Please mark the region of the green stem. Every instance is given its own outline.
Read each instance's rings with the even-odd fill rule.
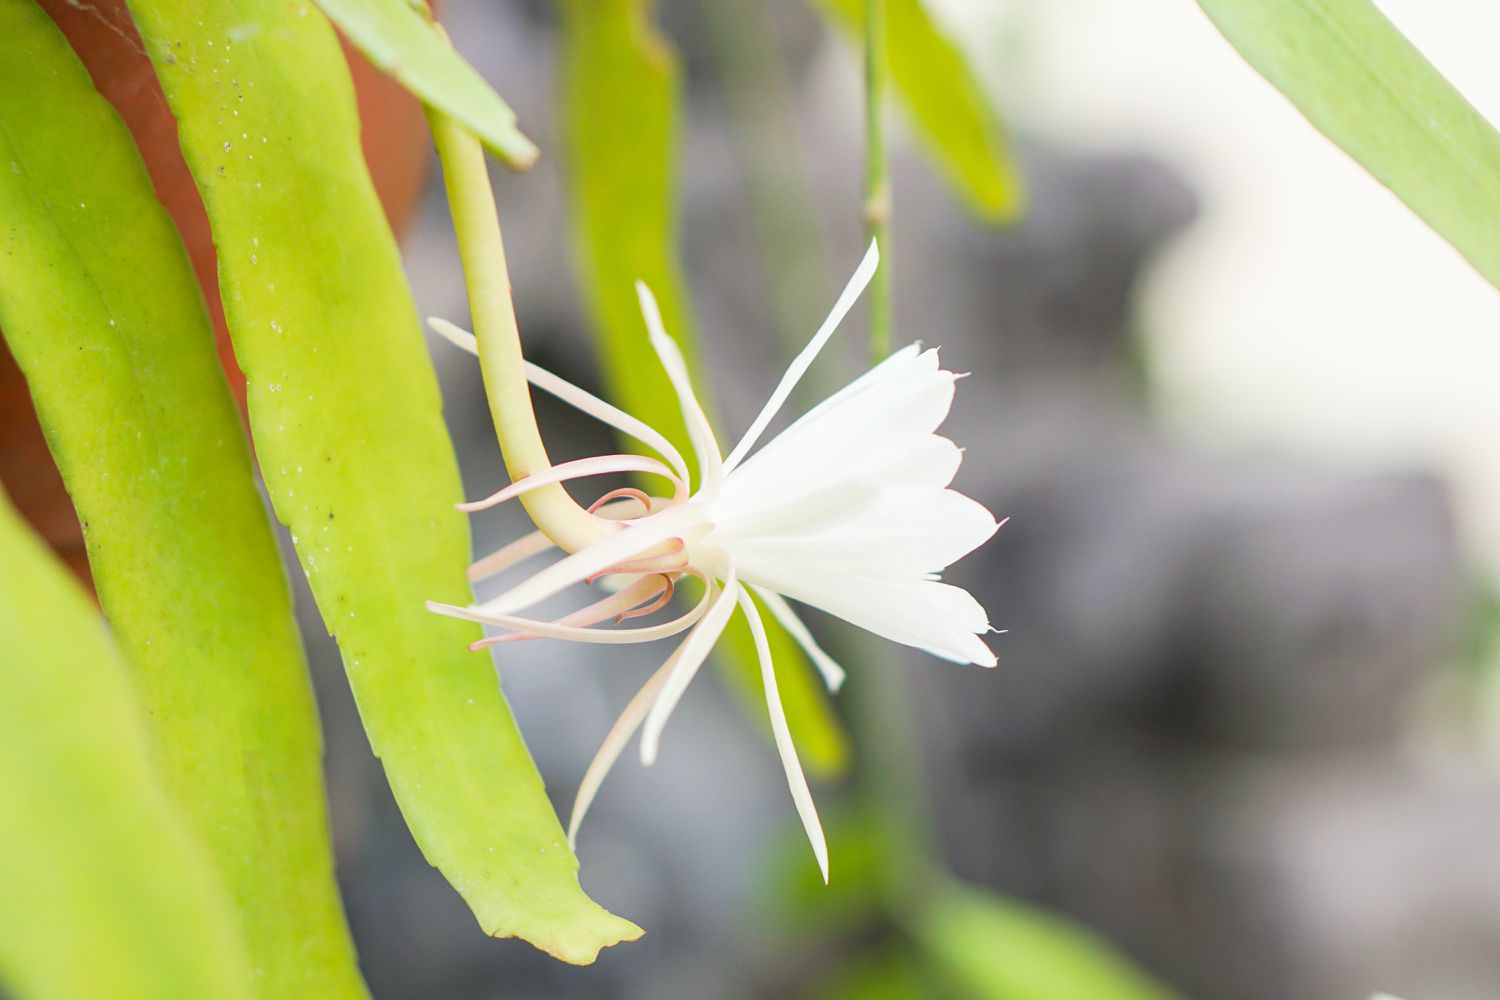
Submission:
[[[501,230],[484,154],[478,138],[460,123],[430,106],[427,113],[441,163],[463,269],[487,398],[506,468],[513,481],[548,469],[551,465],[536,420],[526,377]],[[577,551],[618,528],[617,524],[589,514],[557,483],[526,492],[519,498],[532,520],[554,543],[568,552]]]
[[[863,212],[868,236],[878,241],[883,259],[868,289],[871,354],[877,360],[887,355],[891,347],[891,259],[888,232],[891,209],[891,197],[883,123],[883,111],[888,61],[886,55],[886,21],[884,0],[864,0],[864,46],[866,145],[865,183]]]

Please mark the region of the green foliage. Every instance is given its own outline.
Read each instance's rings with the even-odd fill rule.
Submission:
[[[1490,282],[1500,287],[1500,135],[1368,0],[1200,0],[1200,5],[1247,61],[1292,100],[1311,122],[1391,190],[1452,245]]]
[[[794,823],[788,825],[769,850],[761,882],[767,893],[761,904],[764,922],[805,947],[810,938],[820,952],[828,950],[831,937],[872,943],[816,994],[822,1000],[879,996],[978,1000],[1176,1000],[1177,994],[1156,982],[1093,933],[1041,909],[958,883],[920,858],[895,859],[878,813],[835,809],[825,811],[824,822],[834,867],[828,886],[805,863],[806,846]],[[924,866],[919,878],[898,879],[901,861]]]
[[[649,0],[561,0],[563,30],[562,111],[567,173],[573,205],[574,240],[583,284],[589,300],[609,394],[624,409],[659,429],[692,462],[692,453],[676,397],[650,346],[633,287],[643,279],[659,300],[667,329],[679,341],[693,371],[701,371],[676,255],[675,168],[678,108],[676,70],[671,51],[649,26]],[[798,646],[763,610],[776,668],[777,681],[798,748],[809,770],[825,776],[841,773],[847,764],[847,743],[815,673]],[[764,697],[752,638],[744,619],[735,617],[719,646],[731,684],[757,718],[763,714]],[[701,397],[709,387],[704,379],[694,378]]]
[[[237,937],[233,909],[206,853],[174,809],[151,767],[147,740],[125,671],[87,597],[0,494],[0,786],[6,795],[0,819],[0,982],[20,1000],[75,1000],[107,996],[113,1000],[250,1000],[250,969]],[[1,15],[12,45],[25,19],[44,18],[33,5],[5,4]]]
[[[0,14],[0,163],[0,246],[8,248],[0,275],[0,325],[23,372],[85,531],[93,576],[120,649],[136,680],[161,778],[216,863],[232,894],[260,996],[365,996],[335,886],[320,771],[321,736],[303,654],[276,545],[252,477],[248,450],[219,363],[199,289],[172,221],[158,202],[129,133],[47,16],[30,3],[6,3]],[[79,155],[79,136],[88,136],[88,155]]]
[[[392,75],[420,99],[466,124],[496,156],[513,169],[527,169],[539,155],[536,146],[518,130],[513,110],[451,46],[421,0],[316,0],[317,4],[374,65]]]
[[[937,967],[977,1000],[1049,1000],[1065,996],[1069,1000],[1173,1000],[1176,994],[1138,970],[1111,947],[1084,929],[1038,909],[970,888],[956,886],[943,888],[919,912],[914,927],[915,935]]]
[[[924,0],[884,0],[889,74],[931,156],[943,176],[970,210],[986,221],[998,222],[1016,219],[1025,205],[1020,172],[997,117],[961,50],[934,20]],[[818,5],[837,19],[856,38],[863,36],[863,0],[818,0]]]
[[[503,697],[487,654],[466,651],[479,627],[426,612],[424,599],[466,604],[472,599],[464,571],[471,554],[456,465],[441,417],[439,394],[396,249],[362,160],[352,87],[332,27],[310,5],[271,0],[131,0],[130,6],[178,122],[183,153],[204,200],[214,235],[226,317],[247,382],[252,432],[267,488],[278,516],[288,525],[324,620],[339,643],[366,731],[419,846],[469,903],[487,934],[521,937],[569,962],[590,963],[600,948],[639,935],[639,929],[599,908],[578,888],[576,863]]]

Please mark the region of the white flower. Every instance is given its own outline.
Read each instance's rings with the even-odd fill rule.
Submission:
[[[758,651],[773,731],[792,794],[826,882],[827,848],[780,702],[762,620],[750,593],[754,593],[808,653],[834,691],[845,674],[819,646],[784,598],[821,609],[874,633],[953,661],[993,666],[997,660],[979,636],[991,631],[985,612],[967,591],[938,581],[940,571],[987,540],[999,526],[986,508],[948,487],[961,463],[961,450],[934,432],[949,412],[957,375],[939,368],[936,350],[910,346],[894,354],[751,452],[876,270],[879,252],[874,242],[821,328],[789,368],[744,437],[725,458],[692,388],[679,350],[664,329],[656,302],[643,283],[637,286],[650,339],[679,396],[701,477],[693,490],[684,458],[660,434],[612,406],[532,365],[526,370],[530,382],[648,444],[665,460],[624,454],[554,465],[464,509],[481,509],[544,485],[606,472],[653,472],[673,484],[672,497],[651,497],[635,489],[615,490],[590,509],[621,526],[490,600],[467,608],[429,603],[433,611],[513,630],[475,645],[547,636],[600,643],[647,641],[687,632],[684,640],[627,706],[587,771],[576,799],[569,830],[570,842],[602,779],[636,729],[643,725],[642,763],[654,762],[664,724],[738,607],[747,617]],[[619,588],[591,606],[552,622],[519,616],[521,612],[568,587],[605,577]],[[684,574],[701,579],[705,594],[691,610],[674,620],[647,627],[610,629],[591,626],[658,611]],[[475,563],[470,578],[485,578],[551,546],[539,531]],[[472,351],[473,337],[437,319],[433,328]]]

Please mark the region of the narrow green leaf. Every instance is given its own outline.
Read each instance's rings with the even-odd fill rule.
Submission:
[[[633,285],[644,280],[659,300],[666,325],[683,349],[701,396],[706,394],[710,381],[702,378],[676,251],[676,177],[678,87],[673,53],[649,25],[650,0],[562,0],[563,29],[562,110],[567,175],[573,207],[573,239],[611,398],[659,430],[692,460],[684,422],[673,391],[650,346]],[[842,773],[847,763],[847,743],[815,673],[796,643],[767,614],[766,621],[780,691],[800,753],[810,771],[826,776]],[[719,647],[731,684],[757,718],[764,716],[764,698],[753,640],[745,621],[736,615]]]
[[[207,855],[173,807],[150,765],[148,747],[124,668],[111,647],[103,623],[67,570],[49,554],[0,492],[0,795],[0,982],[20,1000],[75,1000],[102,996],[117,1000],[250,1000],[249,967],[237,935],[231,902]]]
[[[374,65],[395,78],[422,101],[465,123],[498,158],[513,169],[525,170],[535,163],[540,151],[518,130],[515,114],[492,87],[448,43],[422,0],[316,0],[317,4]]]
[[[126,130],[50,19],[29,1],[0,4],[0,250],[0,326],[26,378],[48,439],[83,524],[95,583],[143,702],[159,770],[169,791],[208,849],[233,896],[259,996],[357,997],[365,995],[336,889],[320,771],[322,737],[281,562],[252,473],[244,436],[215,352],[212,330],[185,251]]]
[[[1177,994],[1142,972],[1109,945],[1086,930],[1039,909],[973,889],[958,886],[945,888],[919,913],[914,933],[933,961],[954,983],[981,1000],[1028,1000],[1057,997],[1072,1000],[1176,1000]]]
[[[1457,250],[1490,282],[1500,288],[1500,135],[1369,0],[1200,0],[1200,4],[1224,35],[1256,70],[1282,91],[1313,124],[1392,191]]]
[[[885,0],[889,74],[940,172],[973,213],[990,222],[1014,220],[1024,208],[1024,192],[1019,169],[996,114],[963,53],[934,20],[924,0]],[[816,0],[821,7],[837,19],[857,40],[863,31],[863,0]]]
[[[226,318],[247,383],[252,431],[262,472],[277,515],[287,523],[326,624],[337,638],[366,731],[419,846],[469,903],[487,934],[522,937],[568,962],[590,963],[602,947],[639,936],[639,929],[599,908],[578,888],[577,865],[498,685],[487,654],[467,651],[479,627],[426,612],[426,598],[466,605],[472,598],[465,574],[470,548],[456,463],[441,417],[441,400],[395,245],[362,161],[353,91],[332,27],[310,4],[280,0],[131,0],[130,6],[177,120],[183,153],[204,200],[216,244]]]

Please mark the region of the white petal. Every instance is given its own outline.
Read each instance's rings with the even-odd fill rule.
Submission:
[[[568,828],[569,847],[575,847],[578,829],[604,778],[617,760],[631,736],[639,727],[681,654],[683,646],[679,646],[629,702],[607,734],[600,748],[586,770],[575,797]]]
[[[473,608],[476,612],[509,614],[526,608],[616,564],[641,555],[670,538],[682,536],[702,523],[703,511],[692,504],[684,504],[627,524],[618,531],[544,568],[512,589]]]
[[[821,326],[809,343],[792,362],[759,414],[725,461],[725,473],[730,472],[744,459],[838,327],[874,275],[879,263],[879,249],[876,241],[872,239],[866,253]]]
[[[686,489],[686,484],[678,478],[667,465],[652,457],[630,454],[617,454],[580,459],[553,465],[523,478],[480,500],[458,504],[459,511],[472,512],[487,509],[541,487],[575,479],[622,472],[642,472],[660,476],[671,481],[679,494]]]
[[[780,434],[728,476],[716,507],[716,521],[722,524],[772,503],[794,503],[796,496],[843,483],[863,484],[929,447],[933,432],[946,416],[953,400],[953,374],[937,370],[935,359],[925,362],[922,354],[891,370],[894,377],[879,380],[813,419],[804,418]]]
[[[881,576],[893,578],[917,578],[939,572],[980,546],[999,528],[991,512],[975,501],[952,490],[888,490],[875,493],[870,503],[851,510],[843,520],[789,525],[784,533],[743,536],[730,532],[742,523],[753,525],[769,523],[769,518],[732,523],[713,532],[712,542],[729,548],[747,576],[757,575],[762,567],[780,565],[812,576],[837,581],[846,576]]]
[[[649,766],[657,757],[661,734],[665,724],[691,681],[719,639],[734,610],[737,582],[734,566],[730,564],[723,591],[715,598],[708,611],[683,643],[680,657],[646,719],[641,744],[641,762]]]
[[[658,304],[650,290],[643,282],[636,281],[636,290],[651,342],[678,397],[688,432],[698,460],[702,489],[711,496],[716,494],[723,477],[722,456],[710,423],[692,387],[686,364],[676,343],[666,332]]]
[[[958,587],[927,579],[905,580],[848,576],[815,577],[784,564],[762,568],[752,576],[748,566],[741,568],[744,579],[834,615],[875,634],[959,662],[995,666],[997,658],[977,636],[991,631],[986,614],[972,595]]]
[[[846,677],[845,671],[818,643],[805,624],[781,595],[761,587],[754,587],[755,594],[763,601],[776,619],[797,642],[819,670],[829,691],[836,694],[841,687]]]
[[[513,541],[476,561],[469,567],[468,578],[471,583],[476,583],[505,570],[533,556],[552,548],[553,544],[544,533],[538,530]]]
[[[679,451],[664,437],[649,425],[562,378],[528,361],[522,361],[526,377],[531,384],[651,447],[666,459],[683,482],[688,481],[688,468]],[[451,343],[477,356],[477,341],[473,334],[441,318],[428,317],[429,326]]]
[[[768,642],[763,623],[753,602],[743,588],[737,588],[740,605],[748,620],[761,668],[764,689],[774,737],[797,811],[805,829],[826,885],[829,875],[828,853],[825,836],[803,771],[801,767],[778,690]]]

